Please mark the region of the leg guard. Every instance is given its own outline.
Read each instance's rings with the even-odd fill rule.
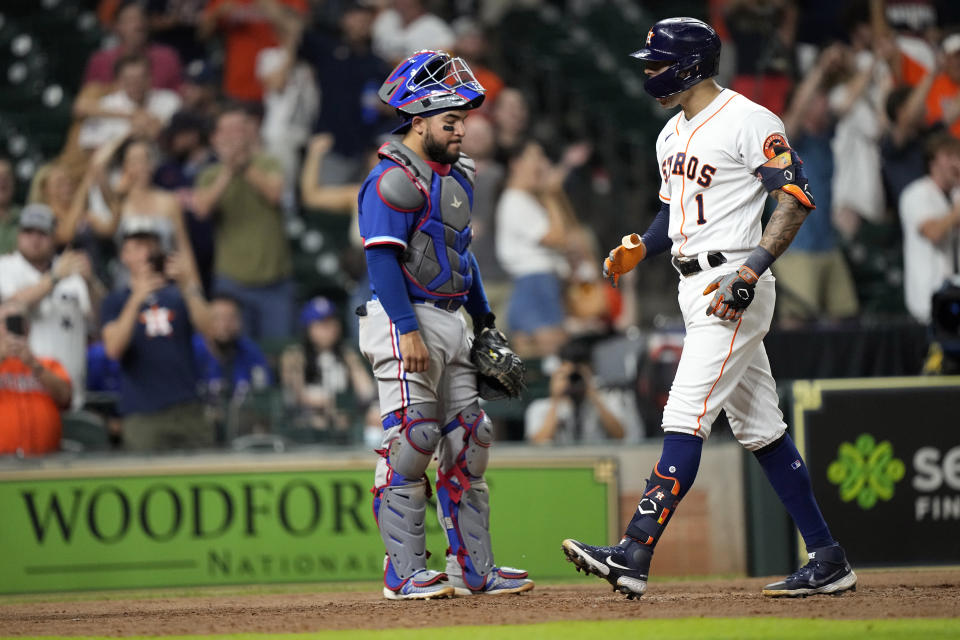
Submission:
[[[435,418],[437,408],[431,404],[420,404],[386,415],[383,422],[384,429],[383,448],[376,451],[382,456],[378,462],[374,489],[373,511],[386,549],[388,561],[385,570],[385,584],[392,589],[399,589],[407,579],[426,568],[425,518],[428,484],[424,473],[440,439],[440,430]]]
[[[489,501],[488,488],[483,475],[488,464],[488,450],[493,440],[493,430],[491,422],[476,403],[463,411],[452,421],[443,428],[443,440],[440,446],[439,466],[437,480],[438,515],[447,535],[450,546],[448,550],[448,571],[458,569],[469,588],[473,590],[483,589],[494,563],[489,531]]]
[[[651,553],[680,501],[681,489],[679,481],[675,478],[661,474],[658,468],[660,463],[656,464],[644,490],[644,497],[639,501],[637,509],[626,530],[625,535],[650,548]]]

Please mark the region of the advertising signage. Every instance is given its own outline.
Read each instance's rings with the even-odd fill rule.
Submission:
[[[794,423],[798,447],[806,460],[817,497],[834,537],[846,548],[851,564],[862,566],[941,564],[960,564],[960,377],[804,381],[793,383]]]
[[[371,469],[300,469],[246,472],[204,472],[188,469],[153,474],[142,469],[135,475],[88,474],[81,476],[5,472],[0,478],[0,513],[4,514],[0,546],[9,551],[0,558],[0,593],[88,589],[289,582],[376,580],[382,579],[384,550],[372,515]],[[560,533],[605,541],[617,517],[615,467],[610,461],[591,461],[583,464],[489,469],[492,509],[491,526],[495,555],[503,564],[520,566],[543,578],[565,575],[564,563],[558,562]],[[430,568],[442,570],[447,542],[435,516],[435,503],[431,503],[427,513],[428,548],[431,552]],[[541,544],[545,540],[557,540],[557,546]]]

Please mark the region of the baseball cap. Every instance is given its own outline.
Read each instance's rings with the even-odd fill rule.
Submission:
[[[122,218],[121,225],[121,235],[124,239],[137,236],[153,236],[161,240],[165,234],[162,220],[157,218],[146,216],[128,216]]]
[[[954,33],[943,40],[942,45],[943,52],[947,55],[951,55],[960,51],[960,33]]]
[[[185,67],[184,72],[185,80],[191,84],[204,85],[216,84],[216,77],[212,66],[204,60],[200,59],[196,59],[189,62]]]
[[[313,322],[321,321],[333,316],[336,312],[336,306],[327,298],[322,296],[318,296],[307,302],[302,309],[300,315],[300,322],[303,327],[307,327]]]
[[[20,215],[19,223],[19,227],[22,231],[27,229],[40,231],[46,234],[52,234],[56,221],[54,213],[50,207],[41,203],[32,203],[23,208]]]

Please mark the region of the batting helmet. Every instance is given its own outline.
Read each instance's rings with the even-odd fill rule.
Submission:
[[[645,61],[674,62],[662,72],[647,79],[644,84],[645,90],[655,98],[665,98],[688,89],[700,81],[716,75],[718,71],[721,42],[714,29],[702,21],[687,17],[678,17],[659,21],[648,31],[645,47],[633,53],[632,57]]]
[[[393,133],[402,133],[409,129],[413,116],[429,117],[449,110],[472,109],[479,107],[485,98],[485,91],[462,58],[454,57],[443,51],[422,50],[417,52],[397,65],[377,92],[383,102],[395,108],[404,121]]]

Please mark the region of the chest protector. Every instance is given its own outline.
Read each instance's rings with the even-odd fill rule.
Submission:
[[[448,299],[466,295],[472,284],[471,262],[468,249],[472,234],[470,226],[472,196],[475,172],[474,162],[463,154],[447,176],[440,176],[426,162],[401,143],[391,142],[380,148],[379,155],[398,164],[421,192],[425,196],[416,227],[408,240],[408,245],[401,258],[401,266],[408,280],[408,289],[413,296],[431,299]]]

